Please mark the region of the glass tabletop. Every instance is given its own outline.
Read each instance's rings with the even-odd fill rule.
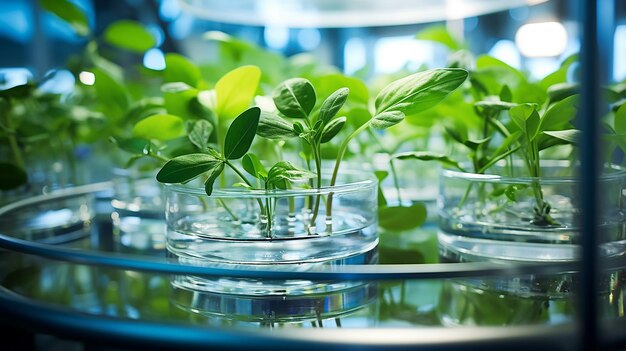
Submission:
[[[416,346],[479,342],[484,346],[499,347],[518,338],[530,344],[542,340],[544,346],[576,332],[577,305],[575,295],[577,287],[576,262],[550,264],[438,263],[436,223],[429,223],[416,230],[398,233],[381,233],[378,248],[366,258],[336,266],[321,265],[304,270],[297,267],[226,267],[180,263],[168,256],[162,243],[149,243],[145,237],[123,240],[111,202],[110,183],[101,183],[20,201],[0,209],[0,299],[4,317],[20,321],[37,330],[79,336],[91,331],[103,338],[120,342],[164,343],[187,346],[217,344],[234,348],[243,347],[253,340],[268,347],[285,342],[333,346],[358,345],[374,348],[381,345]],[[624,320],[624,258],[616,258],[602,275],[598,298],[608,337],[620,338]],[[269,282],[305,287],[265,295],[237,293],[239,284],[264,284]]]

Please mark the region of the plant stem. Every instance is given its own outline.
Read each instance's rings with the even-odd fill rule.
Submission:
[[[400,186],[398,177],[396,169],[392,158],[389,159],[390,169],[397,194],[397,197],[398,205],[402,207],[402,202]]]
[[[272,237],[271,232],[271,219],[272,221],[270,210],[268,206],[267,210],[261,199],[257,198],[257,202],[259,206],[261,214],[265,214],[267,217],[268,225],[267,229],[268,229],[267,235],[269,239]],[[241,171],[236,168],[229,160],[225,159],[224,162],[230,168],[249,186],[254,189],[254,187]]]
[[[369,120],[349,135],[343,142],[340,146],[335,163],[329,186],[331,188],[335,185],[339,169],[340,163],[347,149],[349,142],[356,136],[368,128],[371,124],[371,120]],[[327,199],[326,209],[326,215],[327,219],[332,218],[332,201],[334,193],[330,192]],[[332,232],[332,219],[328,225],[327,223],[327,233]]]
[[[321,159],[319,147],[319,143],[313,143],[309,145],[311,145],[313,152],[317,173],[317,186],[318,192],[321,187],[322,178],[321,169]],[[321,195],[318,193],[315,200],[315,203],[309,227],[309,235],[311,235],[310,230],[311,227],[315,228],[318,215],[321,198]]]

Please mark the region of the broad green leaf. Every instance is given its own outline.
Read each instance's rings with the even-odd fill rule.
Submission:
[[[197,147],[202,151],[208,148],[209,144],[210,137],[213,131],[213,125],[209,122],[205,120],[198,120],[192,122],[191,130],[188,135],[189,140]]]
[[[193,87],[197,87],[201,77],[200,69],[188,59],[180,54],[172,53],[165,54],[166,67],[164,71],[164,78],[165,82],[181,82]],[[177,86],[171,86],[172,88]]]
[[[294,165],[287,161],[279,161],[273,166],[269,169],[267,176],[267,183],[283,189],[284,189],[283,185],[285,181],[290,182],[306,181],[307,180],[315,177],[315,174],[309,171],[297,168]]]
[[[124,85],[107,72],[99,68],[93,68],[92,72],[95,76],[95,80],[93,87],[95,88],[99,106],[108,119],[116,120],[122,117],[124,113],[128,110],[129,102],[128,93]]]
[[[198,97],[198,92],[199,91],[185,83],[179,82],[175,82],[173,83],[167,83],[162,86],[161,90],[163,93],[165,107],[168,113],[176,115],[186,119],[195,117],[190,109],[191,102]]]
[[[569,129],[569,130],[547,131],[543,131],[543,133],[571,144],[576,144],[579,142],[581,134],[582,134],[581,131],[574,129]]]
[[[130,123],[135,123],[140,120],[154,114],[165,113],[167,112],[164,105],[164,99],[157,97],[146,97],[148,98],[143,98],[133,103],[125,114],[123,118],[124,121]]]
[[[378,181],[378,204],[379,208],[383,207],[387,205],[387,201],[382,190],[382,184],[384,180],[388,177],[389,173],[390,172],[384,171],[380,171],[380,170],[374,172],[376,177]]]
[[[404,152],[396,154],[391,157],[403,160],[412,159],[424,161],[436,161],[445,165],[450,166],[459,170],[463,171],[463,169],[458,162],[445,155],[432,152]]]
[[[428,71],[419,72],[393,82],[382,89],[376,98],[375,103],[376,115],[389,112],[401,112],[405,115],[415,114],[423,111],[435,105],[441,101],[450,93],[460,86],[468,76],[468,72],[462,69],[433,69]]]
[[[240,114],[249,107],[255,96],[259,83],[261,72],[259,68],[255,66],[242,66],[229,72],[221,78],[216,84],[215,88],[217,104],[217,110],[218,118],[223,119],[232,119]]]
[[[380,227],[386,230],[397,231],[410,230],[418,227],[423,224],[427,216],[426,206],[422,203],[416,203],[407,207],[402,206],[384,207],[378,209],[378,223]]]
[[[133,137],[148,139],[167,140],[172,139],[185,135],[185,129],[184,122],[180,117],[168,114],[158,114],[146,118],[138,122],[133,128]]]
[[[322,143],[327,143],[338,134],[346,123],[346,117],[340,117],[333,120],[328,123],[324,129],[321,134],[320,141]]]
[[[144,154],[144,150],[146,150],[146,147],[150,144],[149,140],[141,138],[131,138],[111,137],[111,141],[120,148],[120,149],[133,154]]]
[[[346,103],[351,106],[367,106],[369,103],[369,91],[367,85],[360,79],[353,77],[349,77],[339,73],[334,73],[330,74],[326,74],[320,77],[316,77],[314,81],[315,89],[318,98],[330,97],[335,91],[345,88],[349,88],[349,96]]]
[[[477,150],[479,146],[488,142],[491,140],[491,137],[486,137],[488,138],[477,139],[471,140],[473,139],[468,139],[463,142],[464,145],[473,150]]]
[[[202,153],[195,153],[176,157],[167,162],[158,173],[156,177],[157,181],[164,183],[183,183],[193,179],[203,173],[217,168],[223,165],[223,161],[211,155]]]
[[[260,109],[257,107],[252,107],[240,114],[231,124],[226,134],[223,153],[226,158],[230,160],[242,158],[247,153],[251,145],[257,131],[260,117]]]
[[[205,187],[205,193],[209,196],[211,196],[213,189],[214,183],[218,176],[223,172],[224,168],[224,163],[220,163],[215,167],[209,169],[209,175],[204,185]]]
[[[270,139],[285,139],[297,136],[298,135],[294,130],[292,124],[291,124],[281,117],[269,112],[262,111],[260,117],[259,124],[256,132],[259,136]]]
[[[349,88],[342,88],[332,93],[327,99],[325,99],[320,108],[319,116],[319,120],[323,121],[324,124],[327,124],[338,112],[347,100],[349,92]]]
[[[437,42],[445,46],[452,51],[456,51],[462,48],[462,46],[459,41],[452,36],[445,26],[439,25],[441,26],[430,26],[420,31],[416,34],[415,38],[419,40],[425,40]]]
[[[87,36],[90,34],[90,30],[87,16],[81,9],[71,2],[66,0],[40,0],[39,3],[43,9],[52,13],[68,23],[76,33],[81,36]]]
[[[528,141],[532,141],[536,137],[538,133],[541,120],[534,104],[521,104],[510,109],[510,114],[511,118],[517,127],[525,134]]]
[[[245,171],[252,175],[254,177],[258,179],[263,179],[267,178],[268,174],[267,170],[265,168],[259,159],[255,154],[247,153],[242,159],[242,165]]]
[[[445,126],[444,129],[447,135],[449,135],[452,139],[461,144],[465,145],[465,143],[468,139],[468,133],[467,128],[464,124],[460,123],[456,123],[453,125]]]
[[[504,101],[490,100],[482,100],[484,101],[479,101],[475,103],[475,106],[487,110],[502,111],[511,109],[513,107],[517,106],[517,104]]]
[[[401,122],[405,118],[405,114],[400,111],[386,111],[376,115],[372,118],[370,123],[373,128],[380,129],[386,129]]]
[[[566,98],[579,93],[580,91],[580,85],[577,83],[561,83],[550,86],[547,90],[548,95],[550,103],[554,103],[562,100]]]
[[[511,102],[512,100],[512,93],[508,85],[503,85],[499,95],[500,100],[504,102]]]
[[[314,107],[316,102],[316,93],[312,85],[308,80],[301,78],[292,78],[281,83],[275,90],[273,96],[274,103],[279,111],[286,116],[290,118],[307,118]]]
[[[24,169],[15,165],[11,163],[5,162],[0,162],[0,190],[10,190],[18,187],[27,183],[28,178],[27,174]]]
[[[568,82],[567,81],[568,70],[569,71],[572,64],[578,61],[578,54],[573,54],[565,59],[561,64],[560,68],[554,72],[546,76],[540,81],[539,85],[545,90],[552,86],[556,84]]]
[[[104,35],[104,40],[110,44],[119,48],[135,52],[142,53],[156,46],[156,41],[152,34],[139,22],[128,20],[121,20],[113,23],[106,28]]]
[[[572,95],[561,100],[550,106],[541,118],[540,131],[567,129],[570,125],[570,123],[576,116],[579,99],[579,95]]]

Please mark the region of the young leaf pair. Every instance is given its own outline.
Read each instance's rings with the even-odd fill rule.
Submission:
[[[204,184],[207,195],[211,195],[214,182],[227,165],[237,173],[248,185],[252,186],[236,167],[230,161],[242,158],[250,148],[256,134],[261,112],[258,107],[251,107],[234,119],[227,131],[224,142],[224,147],[221,153],[214,149],[208,147],[208,136],[205,130],[193,130],[189,135],[190,140],[204,152],[194,153],[176,157],[167,162],[157,174],[157,181],[165,183],[185,183],[207,172],[207,178]]]

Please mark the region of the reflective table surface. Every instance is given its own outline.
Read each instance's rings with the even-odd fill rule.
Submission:
[[[237,349],[275,349],[286,345],[301,349],[345,349],[350,346],[365,349],[456,349],[460,347],[491,349],[513,348],[574,349],[579,324],[577,318],[577,262],[546,264],[456,263],[438,263],[436,223],[428,223],[416,230],[393,233],[381,231],[378,248],[368,259],[378,263],[315,267],[308,270],[278,267],[227,269],[209,265],[201,267],[177,263],[168,258],[158,228],[160,218],[150,218],[151,234],[133,233],[119,226],[119,212],[111,207],[111,183],[101,183],[15,202],[0,209],[0,322],[28,332],[131,349],[138,347],[165,348],[171,347]],[[606,347],[623,346],[626,341],[624,310],[625,259],[618,257],[606,262],[597,296],[601,312],[599,321]],[[188,289],[175,283],[181,276],[214,282],[253,281],[307,282],[325,288],[293,295],[250,296]],[[149,230],[138,225],[134,230]]]

